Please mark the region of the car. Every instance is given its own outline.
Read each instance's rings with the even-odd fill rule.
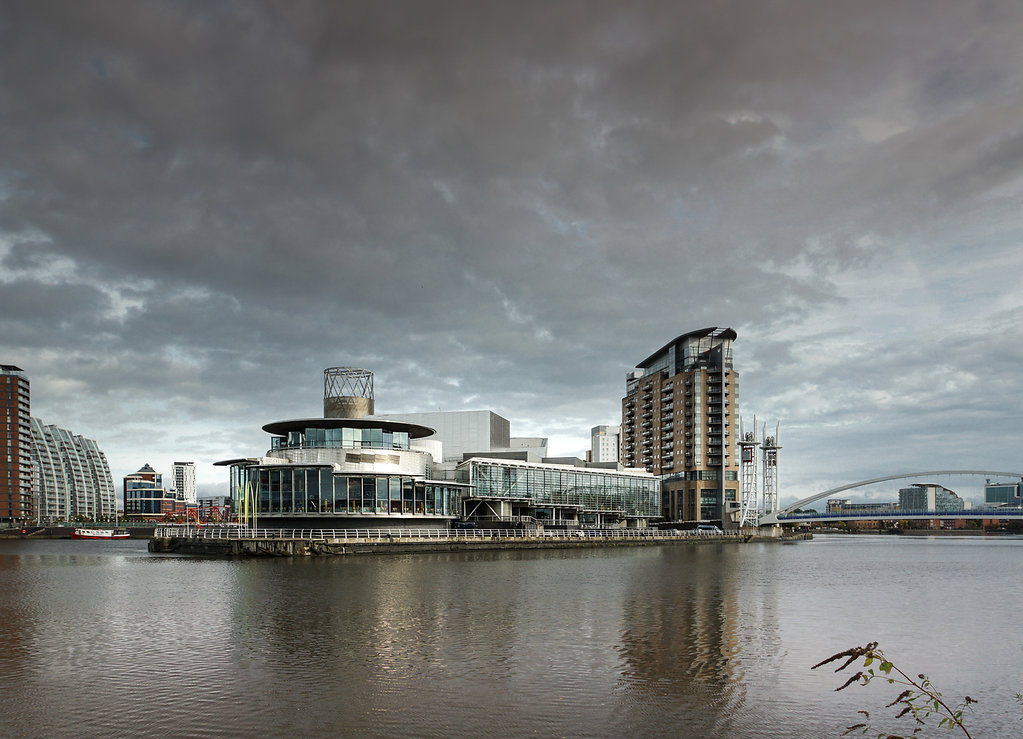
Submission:
[[[707,533],[718,534],[723,533],[721,529],[714,525],[704,524],[700,524],[696,526],[696,531],[699,533]]]

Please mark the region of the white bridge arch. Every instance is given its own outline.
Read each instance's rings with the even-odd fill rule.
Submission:
[[[1023,473],[1017,472],[1005,472],[978,470],[939,470],[933,471],[903,473],[856,482],[833,488],[810,496],[771,513],[762,515],[759,520],[759,525],[773,525],[781,522],[779,517],[789,514],[803,506],[845,491],[878,483],[893,480],[950,475],[1002,477],[1015,477],[1023,480]]]

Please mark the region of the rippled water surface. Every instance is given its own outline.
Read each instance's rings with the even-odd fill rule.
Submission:
[[[609,736],[838,737],[862,707],[871,711],[880,728],[912,731],[883,708],[898,692],[879,684],[833,692],[845,677],[808,667],[843,648],[877,639],[898,665],[929,675],[948,697],[981,700],[969,721],[975,736],[1020,736],[1023,723],[1013,695],[1023,691],[1023,638],[1017,624],[1023,609],[1023,540],[1007,538],[824,537],[796,544],[732,544],[314,559],[219,560],[150,555],[144,542],[0,541],[0,736],[267,736],[578,737]]]

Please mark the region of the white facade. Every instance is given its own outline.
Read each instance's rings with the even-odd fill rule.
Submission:
[[[510,445],[510,421],[488,410],[472,411],[380,414],[379,418],[418,424],[434,429],[435,433],[431,440],[443,442],[443,462],[461,462],[464,453],[508,450]]]
[[[591,462],[619,462],[620,426],[601,425],[591,428]]]
[[[193,504],[197,503],[197,491],[195,462],[173,462],[173,476],[176,493],[185,501]]]
[[[38,519],[68,520],[78,517],[93,521],[114,516],[116,501],[112,477],[106,457],[94,440],[85,438],[60,427],[45,424],[37,418],[32,418],[32,462],[36,487],[36,511]]]

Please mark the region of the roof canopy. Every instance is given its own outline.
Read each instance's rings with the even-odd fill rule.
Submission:
[[[670,341],[640,363],[635,367],[646,369],[667,351],[672,346],[681,343],[685,340],[703,338],[710,336],[724,340],[729,340],[733,341],[737,339],[737,334],[732,328],[725,328],[712,327],[694,331],[681,335]]]
[[[408,433],[410,439],[417,439],[431,436],[435,434],[435,429],[417,424],[371,417],[351,418],[320,418],[296,419],[272,422],[264,425],[262,429],[271,434],[279,436],[284,436],[293,431],[303,431],[307,428],[329,429],[338,428],[378,428],[388,431],[403,431]]]

